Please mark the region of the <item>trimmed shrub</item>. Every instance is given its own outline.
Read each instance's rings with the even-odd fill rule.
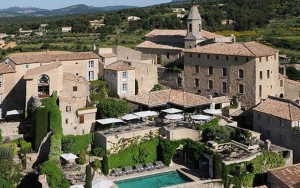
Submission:
[[[61,149],[61,139],[59,135],[52,135],[51,138],[51,143],[49,155],[49,160],[57,164],[60,164],[60,155],[62,154]]]
[[[101,166],[101,161],[98,159],[97,159],[93,161],[93,167],[96,169],[94,170],[101,169],[102,165]]]
[[[109,164],[108,157],[106,154],[103,158],[102,163],[102,172],[106,175],[110,174],[109,173],[109,166],[108,162]]]
[[[38,150],[43,139],[47,134],[48,132],[48,118],[49,110],[46,108],[37,108],[35,112],[33,114],[35,121],[34,125],[35,129],[34,134],[34,147],[35,151],[39,151]]]
[[[159,155],[160,153],[159,159],[167,166],[169,166],[171,163],[171,161],[176,152],[176,148],[178,148],[179,144],[178,142],[161,139],[159,142],[158,151]]]
[[[91,167],[92,166],[88,165],[86,167],[86,179],[85,186],[83,187],[88,188],[92,188],[92,178],[91,171]]]
[[[137,145],[134,145],[130,146],[124,150],[119,152],[120,153],[109,156],[109,161],[108,159],[110,169],[112,168],[130,166],[140,163],[142,164],[150,162],[155,162],[157,159],[157,147],[159,143],[159,142],[158,138],[154,138],[154,139],[142,142]]]
[[[221,179],[222,177],[222,156],[219,154],[215,154],[213,160],[213,164],[214,178],[217,179]]]
[[[53,188],[69,188],[70,186],[69,182],[67,180],[64,176],[62,171],[57,164],[54,163],[50,161],[45,161],[41,166],[41,174],[45,174],[47,177],[47,182],[48,182],[50,187]]]
[[[88,149],[88,145],[92,142],[92,134],[87,134],[85,135],[79,135],[75,136],[73,135],[63,136],[62,141],[62,151],[65,153],[70,153],[79,154],[81,150],[87,151],[86,150]]]
[[[20,145],[21,151],[20,149],[21,153],[27,153],[31,151],[32,150],[32,146],[30,142],[22,141],[20,141]]]
[[[13,150],[13,148],[9,146],[0,146],[0,160],[9,160],[13,159],[14,155]]]
[[[84,150],[81,150],[79,156],[79,164],[83,165],[84,164],[86,163],[86,154]]]

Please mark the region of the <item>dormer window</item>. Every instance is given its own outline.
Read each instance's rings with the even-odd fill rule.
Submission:
[[[190,22],[189,27],[189,32],[192,32],[192,24]]]

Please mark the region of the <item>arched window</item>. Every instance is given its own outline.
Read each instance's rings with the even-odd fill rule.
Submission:
[[[45,97],[49,97],[49,92],[50,80],[48,76],[44,74],[40,76],[38,82],[38,96],[42,98]]]
[[[166,58],[169,59],[170,57],[170,55],[168,51],[166,54]]]
[[[189,32],[192,32],[192,24],[190,22],[189,27]]]

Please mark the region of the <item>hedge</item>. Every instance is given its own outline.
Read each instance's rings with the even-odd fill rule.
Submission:
[[[39,109],[38,107],[32,115],[35,117],[34,125],[35,129],[34,134],[34,147],[35,151],[38,151],[41,143],[45,136],[47,135],[48,131],[48,117],[49,111],[47,108],[43,108],[41,106]]]
[[[48,157],[50,161],[55,162],[55,163],[60,165],[60,155],[62,154],[61,149],[61,138],[57,133],[56,135],[52,135],[51,138],[51,144],[50,148],[49,157]]]
[[[50,161],[45,161],[41,166],[41,174],[45,174],[47,177],[47,181],[49,185],[49,187],[54,188],[69,188],[70,186],[70,185],[66,178],[65,178],[63,173],[59,166],[56,164]]]
[[[157,147],[159,143],[159,142],[158,138],[154,138],[154,139],[143,142],[137,145],[130,146],[124,150],[119,152],[120,153],[109,156],[108,161],[108,166],[110,169],[113,168],[129,166],[133,166],[139,163],[143,164],[151,162],[155,162],[157,159]]]
[[[214,178],[217,179],[221,179],[222,177],[222,157],[221,155],[217,153],[217,154],[214,155],[213,160],[213,170]]]
[[[92,180],[91,167],[92,166],[88,165],[86,167],[86,182],[84,187],[87,188],[92,188]]]
[[[176,152],[177,147],[178,149],[179,143],[180,142],[174,141],[170,141],[162,139],[160,139],[158,147],[159,159],[167,166],[169,166],[171,163],[173,157]]]
[[[32,146],[30,142],[22,141],[20,141],[20,145],[21,151],[20,149],[21,153],[27,153],[31,151],[32,150]]]
[[[84,135],[73,135],[63,136],[62,139],[62,151],[65,153],[70,153],[79,154],[81,150],[87,151],[89,144],[93,143],[92,142],[92,134],[88,134]]]
[[[0,160],[9,160],[13,159],[14,154],[13,153],[13,148],[8,146],[0,146]]]

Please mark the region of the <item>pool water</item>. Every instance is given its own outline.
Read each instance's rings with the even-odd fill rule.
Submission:
[[[193,181],[192,180],[184,175],[177,171],[171,171],[169,172],[163,173],[135,178],[119,181],[115,181],[116,185],[120,188],[158,188],[163,187],[180,184],[185,183]]]

